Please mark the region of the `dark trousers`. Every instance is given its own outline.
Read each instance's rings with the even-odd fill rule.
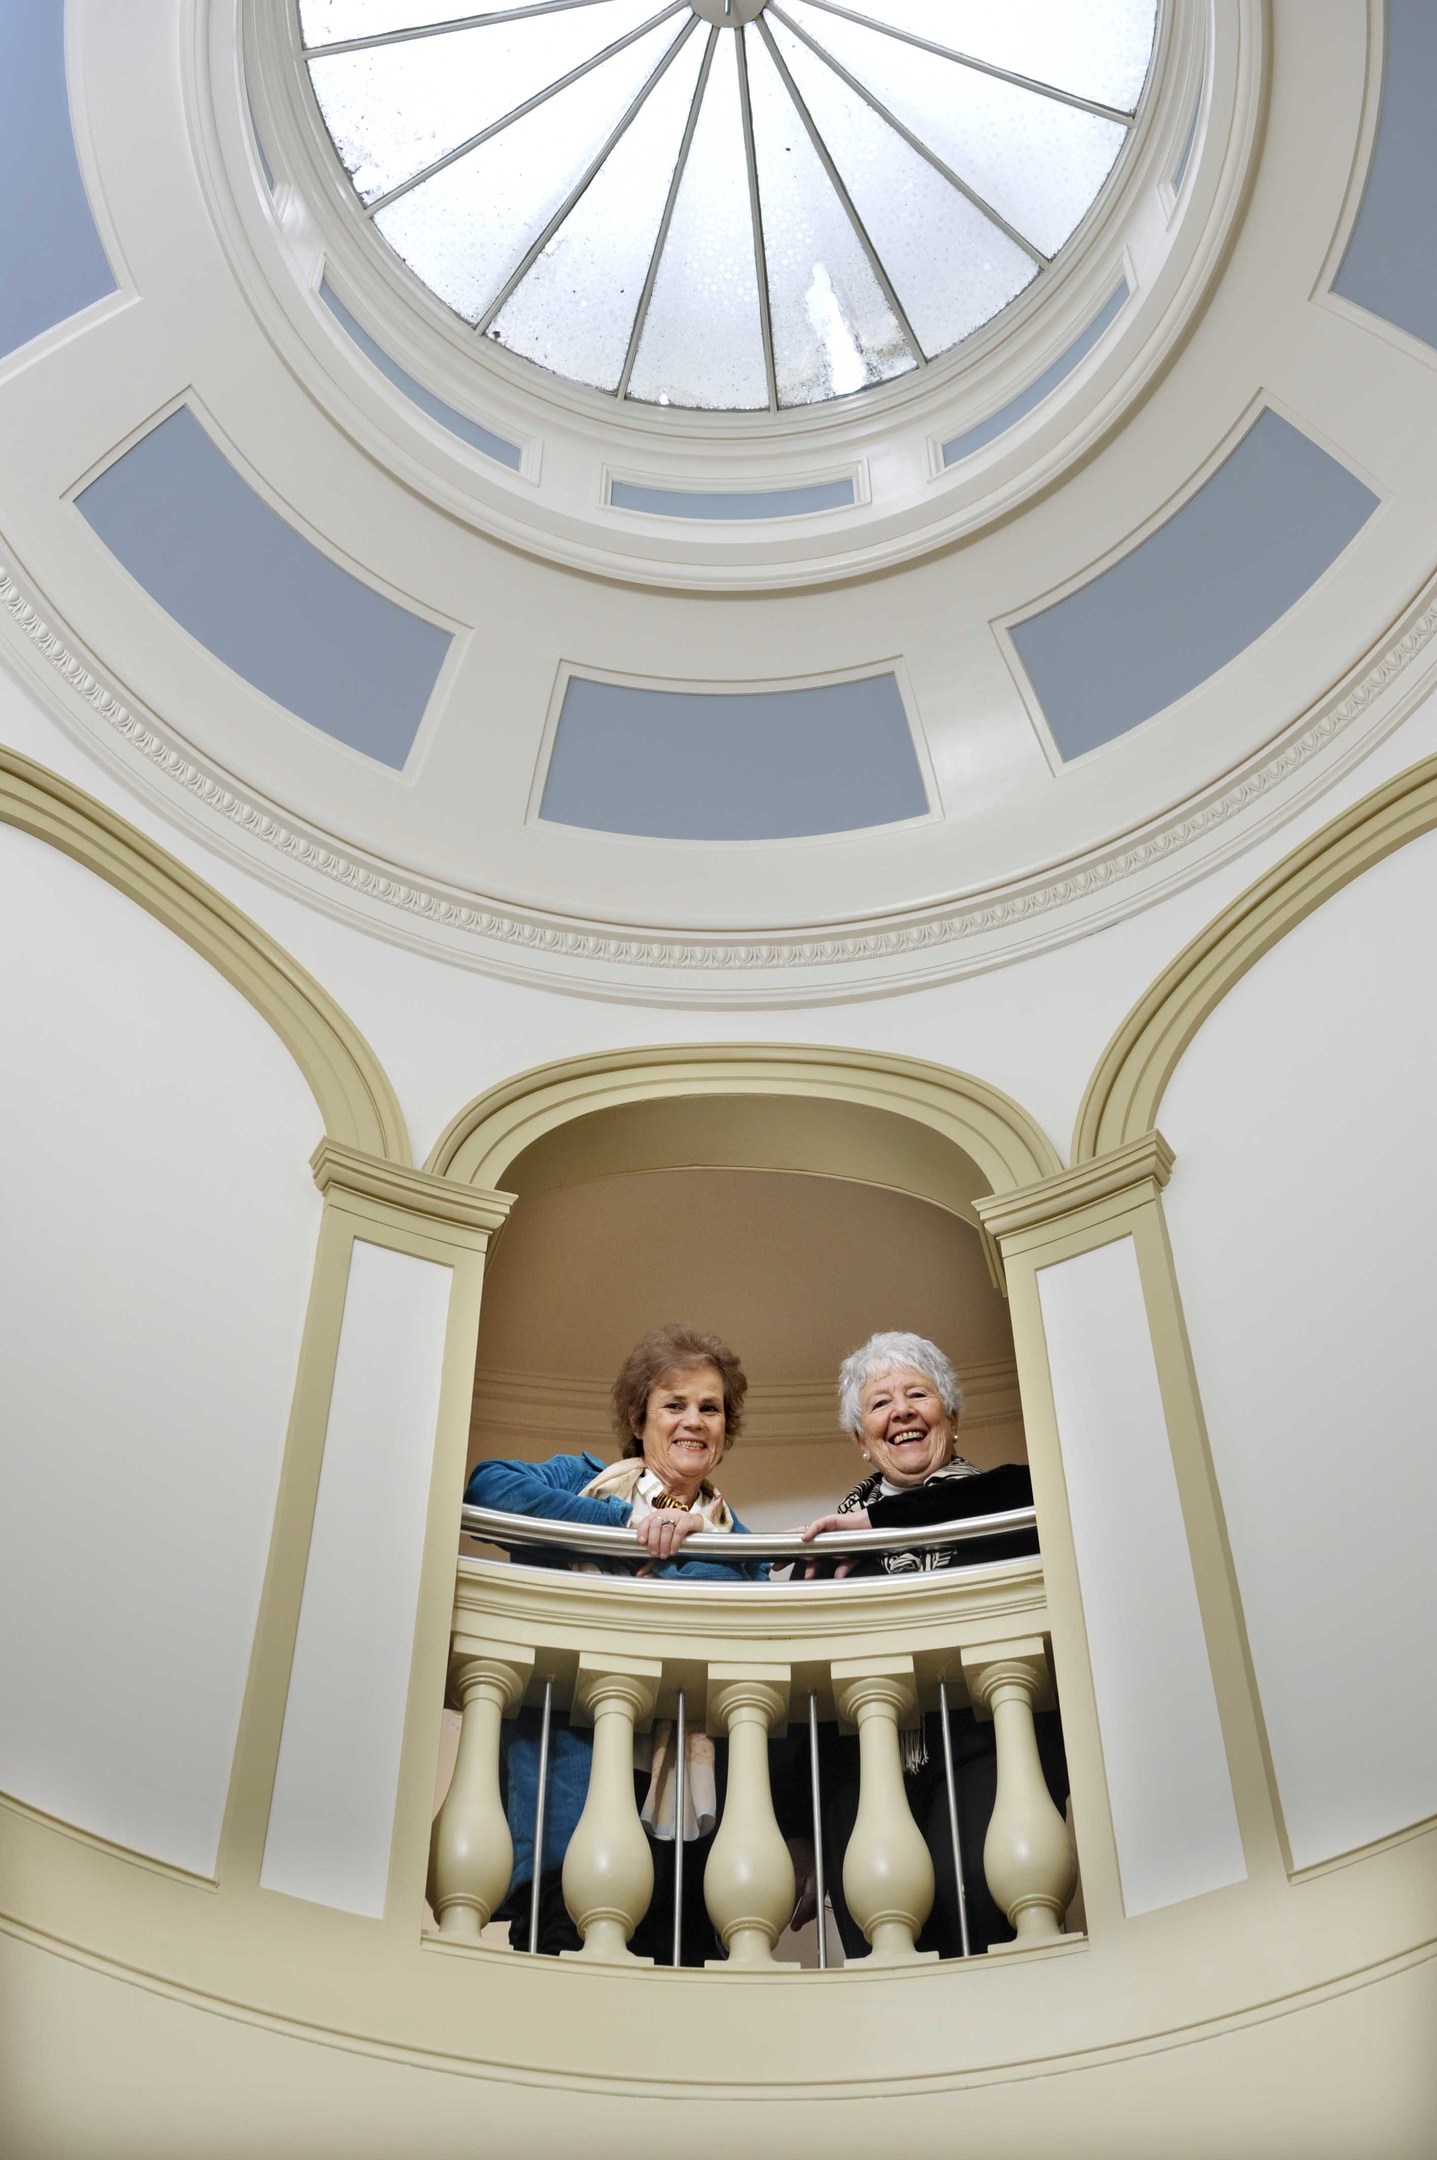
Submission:
[[[983,1845],[996,1794],[996,1756],[993,1724],[978,1722],[969,1709],[951,1712],[957,1807],[970,1951],[981,1952],[993,1943],[1013,1940],[1013,1932],[988,1890],[982,1866]],[[904,1775],[907,1798],[934,1865],[935,1895],[932,1911],[917,1941],[917,1949],[950,1957],[962,1954],[940,1718],[930,1713],[925,1720],[926,1763]],[[820,1738],[820,1774],[827,1884],[846,1959],[867,1957],[869,1947],[843,1896],[842,1861],[857,1816],[859,1801],[859,1744],[856,1735],[842,1735],[825,1726]],[[1068,1779],[1060,1726],[1056,1712],[1035,1717],[1040,1757],[1050,1793],[1061,1813],[1067,1799]]]

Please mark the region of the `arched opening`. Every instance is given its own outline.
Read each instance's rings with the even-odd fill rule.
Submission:
[[[1008,1310],[987,1269],[971,1201],[987,1184],[971,1157],[914,1120],[859,1104],[776,1096],[688,1096],[602,1109],[567,1121],[520,1151],[504,1175],[517,1203],[487,1265],[469,1456],[535,1459],[557,1452],[615,1452],[608,1389],[630,1345],[655,1324],[680,1318],[720,1333],[740,1352],[751,1382],[745,1434],[725,1467],[724,1492],[751,1527],[785,1528],[832,1507],[857,1479],[861,1459],[838,1423],[833,1382],[840,1359],[876,1329],[905,1328],[932,1337],[952,1356],[966,1391],[961,1450],[983,1467],[1025,1455]]]

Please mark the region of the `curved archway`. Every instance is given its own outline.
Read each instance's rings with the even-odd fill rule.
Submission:
[[[1137,1140],[1153,1129],[1165,1090],[1183,1054],[1206,1018],[1263,954],[1340,889],[1407,842],[1437,827],[1437,758],[1420,761],[1328,824],[1234,901],[1176,957],[1129,1012],[1104,1052],[1083,1097],[1074,1136],[1073,1161],[1076,1167]]]
[[[768,1167],[800,1167],[918,1192],[967,1214],[977,1183],[953,1179],[951,1152],[966,1156],[991,1192],[1007,1192],[1060,1172],[1061,1159],[1035,1120],[1003,1092],[972,1076],[925,1061],[829,1046],[714,1045],[639,1048],[568,1060],[535,1069],[486,1092],[461,1110],[441,1135],[425,1167],[438,1176],[492,1188],[501,1187],[525,1153],[573,1121],[644,1106],[687,1105],[689,1114],[671,1118],[667,1152],[696,1137],[699,1105],[802,1102],[811,1114],[806,1160],[770,1161]],[[611,1124],[611,1166],[658,1167],[637,1157],[642,1120],[629,1120],[627,1129]],[[777,1143],[792,1152],[797,1137]]]
[[[331,1139],[407,1168],[411,1160],[406,1124],[394,1090],[370,1046],[319,984],[262,929],[160,847],[90,796],[15,750],[0,749],[0,818],[65,853],[136,902],[217,969],[272,1027],[304,1074]]]

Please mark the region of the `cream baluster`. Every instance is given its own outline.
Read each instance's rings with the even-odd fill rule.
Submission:
[[[974,1706],[988,1708],[994,1721],[997,1759],[997,1794],[984,1848],[984,1870],[992,1895],[1016,1931],[1017,1942],[994,1949],[1015,1949],[1050,1941],[1063,1935],[1062,1921],[1076,1886],[1076,1858],[1067,1824],[1049,1794],[1038,1751],[1033,1714],[1035,1701],[1046,1690],[1048,1675],[1044,1644],[1039,1638],[1024,1639],[962,1652],[962,1665]]]
[[[768,1734],[787,1713],[789,1668],[767,1668],[762,1672],[729,1665],[712,1665],[708,1675],[708,1714],[729,1734],[728,1769],[724,1815],[705,1870],[704,1893],[707,1909],[734,1966],[774,1966],[773,1947],[792,1913],[795,1895],[794,1868],[773,1811],[768,1762]]]
[[[575,1702],[594,1718],[593,1754],[586,1802],[564,1861],[562,1881],[566,1907],[583,1937],[583,1949],[566,1955],[616,1962],[653,1962],[634,1958],[626,1944],[648,1908],[653,1892],[653,1861],[634,1797],[633,1744],[636,1725],[651,1718],[663,1667],[655,1661],[594,1656],[580,1654]]]
[[[463,1713],[453,1778],[434,1828],[431,1847],[430,1896],[442,1935],[458,1940],[475,1942],[507,1889],[513,1865],[513,1848],[500,1791],[499,1772],[500,1729],[503,1717],[520,1702],[533,1669],[534,1651],[507,1644],[491,1644],[474,1651],[462,1635],[456,1636],[450,1671],[451,1694]]]
[[[917,1953],[914,1940],[932,1908],[935,1875],[923,1837],[912,1817],[904,1786],[898,1726],[915,1704],[914,1663],[910,1656],[842,1660],[831,1665],[835,1698],[842,1716],[858,1726],[860,1753],[860,1796],[858,1813],[843,1864],[843,1888],[848,1907],[869,1941],[874,1963],[898,1963],[937,1953]]]

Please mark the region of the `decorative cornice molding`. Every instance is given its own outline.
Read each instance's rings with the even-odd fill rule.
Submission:
[[[486,1242],[504,1223],[516,1196],[450,1181],[427,1172],[400,1166],[324,1137],[311,1157],[311,1167],[319,1192],[352,1194],[415,1217],[478,1235]]]
[[[1423,593],[1352,688],[1335,690],[1282,734],[1281,743],[1203,796],[1133,838],[1095,849],[1085,859],[881,923],[835,925],[829,935],[801,929],[748,939],[682,930],[604,926],[463,891],[416,875],[343,843],[238,786],[116,695],[19,587],[12,572],[0,562],[0,608],[69,688],[112,734],[241,838],[325,882],[341,906],[347,894],[381,912],[364,916],[372,926],[406,941],[440,945],[454,958],[530,976],[524,959],[630,969],[650,978],[636,994],[678,1002],[720,998],[714,977],[780,972],[789,977],[774,993],[788,1000],[808,993],[790,978],[799,970],[855,969],[945,950],[1023,928],[1064,909],[1080,909],[1177,857],[1258,802],[1341,737],[1425,650],[1437,632],[1437,588]],[[580,986],[623,997],[629,985],[591,979]],[[657,971],[708,979],[666,988]],[[1084,932],[1095,926],[1091,911],[1080,918]]]
[[[978,1198],[974,1204],[995,1271],[1001,1270],[1008,1245],[1059,1222],[1065,1223],[1091,1205],[1121,1196],[1143,1199],[1156,1196],[1168,1183],[1175,1157],[1159,1131],[1151,1130],[1127,1144],[1054,1177],[1020,1190]]]

